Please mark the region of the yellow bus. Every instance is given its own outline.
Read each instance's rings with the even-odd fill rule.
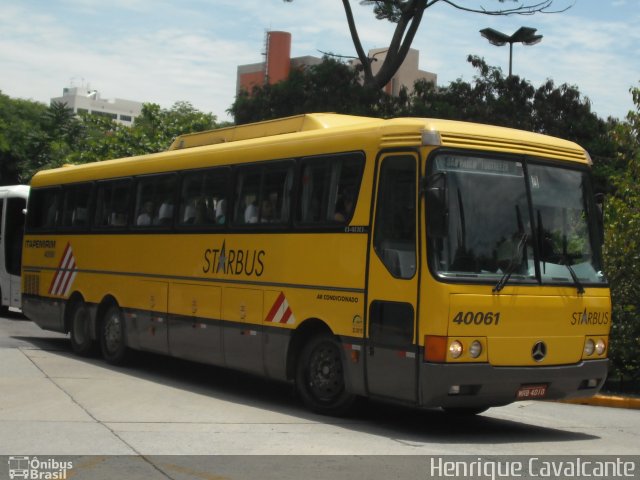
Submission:
[[[595,394],[606,380],[611,291],[602,272],[600,212],[591,185],[589,155],[576,144],[547,136],[478,124],[417,118],[379,119],[331,114],[305,115],[181,136],[166,152],[39,172],[31,182],[23,260],[23,310],[42,328],[69,333],[74,351],[87,355],[97,344],[108,363],[121,364],[132,350],[143,350],[236,369],[295,384],[303,402],[314,411],[330,414],[344,413],[356,397],[369,397],[421,407],[441,407],[448,411],[472,413],[519,400],[567,398]]]

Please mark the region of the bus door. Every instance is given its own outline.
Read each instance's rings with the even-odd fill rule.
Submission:
[[[4,193],[0,192],[0,296],[0,308],[9,304],[10,298],[10,282],[6,271],[4,247],[4,205],[5,201],[4,197]]]
[[[366,352],[367,389],[370,395],[393,397],[413,402],[417,401],[417,379],[418,352],[416,344],[416,307],[418,287],[417,252],[417,186],[418,156],[412,153],[383,155],[379,164],[377,193],[375,203],[374,223],[369,256],[368,305]]]
[[[2,298],[1,304],[14,307],[21,307],[21,291],[20,278],[22,247],[24,231],[26,199],[19,197],[0,199],[0,270]],[[4,203],[4,217],[2,219],[3,208]]]

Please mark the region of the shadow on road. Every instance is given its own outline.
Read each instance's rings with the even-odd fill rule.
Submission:
[[[422,410],[362,400],[354,414],[341,418],[319,416],[307,411],[297,399],[292,385],[273,381],[249,374],[148,353],[137,353],[131,364],[125,367],[113,367],[96,357],[90,358],[74,356],[68,339],[24,336],[14,336],[15,340],[28,343],[41,350],[147,381],[226,401],[297,417],[305,421],[324,423],[393,439],[399,442],[422,444],[426,442],[446,444],[509,444],[543,442],[568,442],[598,439],[597,436],[555,428],[544,427],[523,421],[510,420],[491,417],[491,409],[486,414],[475,416],[457,416],[446,414],[439,410]]]

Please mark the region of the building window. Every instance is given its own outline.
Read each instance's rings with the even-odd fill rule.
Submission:
[[[101,116],[109,118],[113,120],[116,120],[117,118],[117,114],[107,112],[99,111],[94,111],[90,112],[90,113],[97,116]]]

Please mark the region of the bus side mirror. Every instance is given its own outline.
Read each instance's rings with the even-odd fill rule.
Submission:
[[[446,236],[448,231],[447,185],[447,178],[446,173],[442,172],[431,175],[424,180],[424,190],[426,193],[426,223],[428,236],[435,238],[441,238]]]

